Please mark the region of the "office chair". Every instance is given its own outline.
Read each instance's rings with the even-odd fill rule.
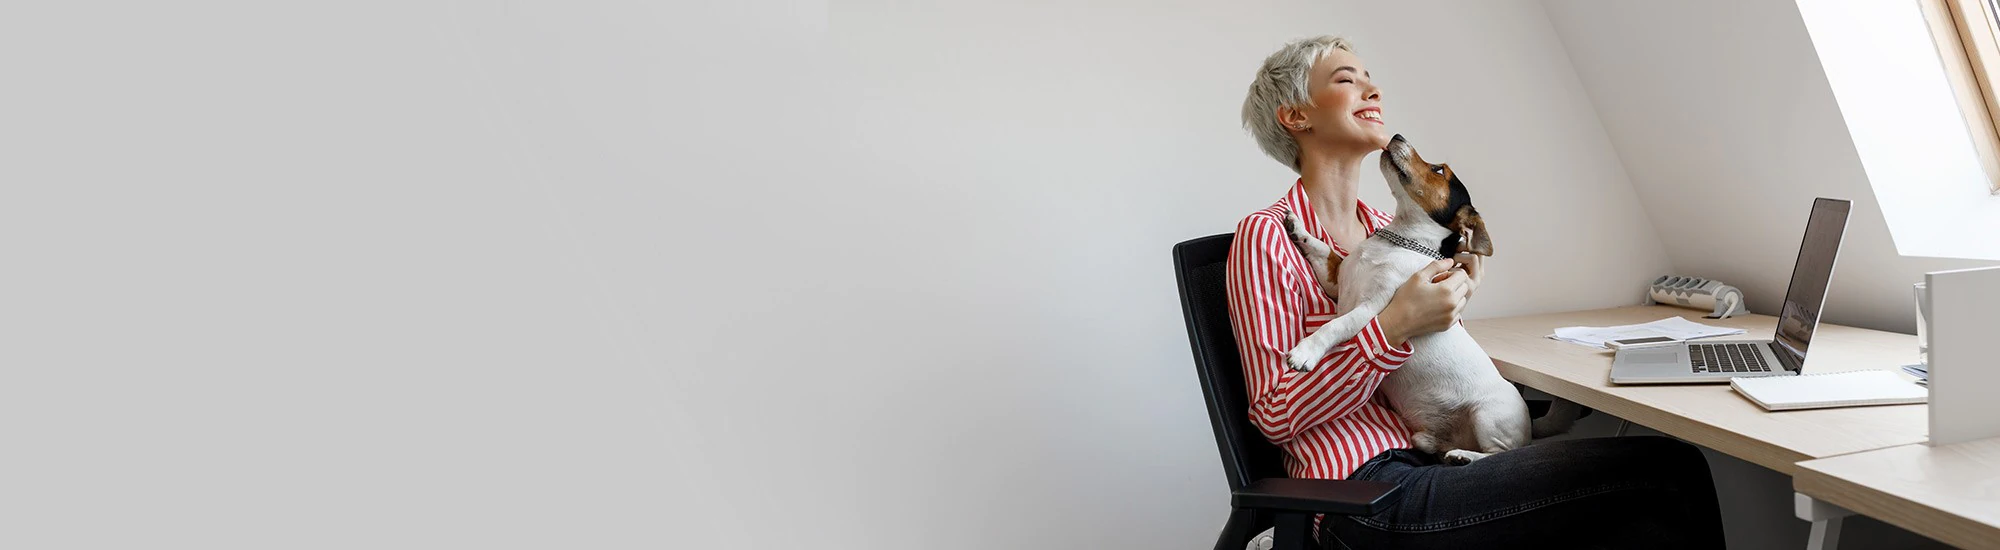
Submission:
[[[1399,495],[1400,486],[1378,481],[1289,479],[1284,471],[1282,450],[1269,442],[1250,424],[1248,396],[1228,313],[1225,264],[1234,234],[1221,234],[1178,243],[1173,250],[1177,278],[1188,334],[1211,423],[1232,495],[1232,511],[1216,543],[1215,550],[1240,550],[1265,529],[1275,526],[1275,550],[1305,550],[1313,547],[1313,514],[1372,515],[1382,510]]]
[[[1289,479],[1283,467],[1283,451],[1264,438],[1250,423],[1248,395],[1228,312],[1225,263],[1234,235],[1221,234],[1181,242],[1173,247],[1174,263],[1187,331],[1211,424],[1232,495],[1232,511],[1216,543],[1215,550],[1242,550],[1258,533],[1275,526],[1275,550],[1303,550],[1313,547],[1312,515],[1374,515],[1400,496],[1400,486],[1378,481]],[[1551,404],[1546,400],[1528,401],[1531,417],[1544,415]],[[1585,407],[1580,416],[1588,416],[1592,411]]]

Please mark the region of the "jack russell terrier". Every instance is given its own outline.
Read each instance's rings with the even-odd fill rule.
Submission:
[[[1394,221],[1360,243],[1344,261],[1327,244],[1312,236],[1290,212],[1284,222],[1325,292],[1336,297],[1341,315],[1319,328],[1289,351],[1285,362],[1294,370],[1307,371],[1334,347],[1358,334],[1387,304],[1402,282],[1430,263],[1466,252],[1491,257],[1492,243],[1466,189],[1448,165],[1426,163],[1401,135],[1395,136],[1381,154],[1381,169],[1398,204]],[[1446,463],[1460,465],[1527,444],[1530,439],[1567,432],[1580,410],[1574,403],[1557,399],[1549,413],[1533,421],[1517,388],[1500,376],[1489,357],[1460,324],[1446,330],[1409,339],[1415,353],[1382,383],[1379,389],[1413,432],[1409,439],[1418,450],[1438,456]]]

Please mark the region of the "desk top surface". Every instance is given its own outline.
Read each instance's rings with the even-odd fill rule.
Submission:
[[[1708,325],[1744,328],[1747,334],[1711,339],[1770,339],[1777,319],[1763,315],[1748,315],[1725,319],[1704,319],[1701,311],[1665,306],[1637,306],[1620,308],[1464,321],[1467,329],[1494,360],[1505,378],[1791,476],[1802,461],[1927,441],[1927,405],[1876,406],[1769,412],[1732,391],[1727,384],[1621,386],[1609,384],[1608,373],[1614,353],[1547,338],[1556,327],[1626,325],[1677,316]],[[1897,367],[1916,362],[1916,338],[1910,335],[1823,324],[1815,332],[1805,367],[1806,374],[1884,368],[1907,378]]]
[[[1907,445],[1803,462],[1794,478],[1795,488],[1801,493],[1957,546],[1967,548],[2000,548],[2000,438],[1933,447],[1926,444]]]

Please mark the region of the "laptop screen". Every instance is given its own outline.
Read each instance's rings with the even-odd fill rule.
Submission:
[[[1826,296],[1829,283],[1848,217],[1851,203],[1845,200],[1820,198],[1814,202],[1780,315],[1774,339],[1789,369],[1796,371],[1801,369]]]

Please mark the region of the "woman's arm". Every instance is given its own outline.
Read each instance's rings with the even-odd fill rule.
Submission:
[[[1307,269],[1276,216],[1261,213],[1248,217],[1240,224],[1227,262],[1227,280],[1232,324],[1252,401],[1251,420],[1271,442],[1282,444],[1317,425],[1353,412],[1370,398],[1385,375],[1400,367],[1413,350],[1391,348],[1378,319],[1370,319],[1357,335],[1338,346],[1307,371],[1294,370],[1285,365],[1285,354],[1305,337],[1302,321],[1305,312],[1299,286],[1311,280],[1302,273]]]

